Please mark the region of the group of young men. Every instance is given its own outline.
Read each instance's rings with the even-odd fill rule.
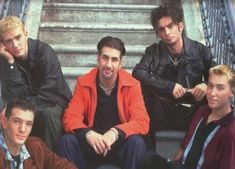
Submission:
[[[122,58],[126,52],[124,44],[121,40],[115,37],[107,36],[98,41],[97,67],[93,69],[82,77],[78,77],[75,89],[72,95],[62,73],[59,61],[53,49],[48,45],[38,40],[28,39],[28,32],[18,17],[8,16],[0,20],[0,74],[2,97],[7,107],[2,111],[1,120],[3,131],[0,135],[0,167],[13,169],[32,168],[55,168],[60,169],[69,168],[89,169],[96,168],[103,164],[112,164],[125,169],[226,169],[233,169],[235,165],[235,136],[233,108],[231,102],[235,91],[235,72],[226,65],[216,65],[208,48],[202,44],[188,38],[184,35],[183,10],[170,6],[161,6],[152,10],[151,17],[151,23],[157,35],[161,38],[160,42],[147,47],[145,53],[140,61],[133,70],[132,75],[122,69]],[[155,143],[155,130],[178,129],[188,131],[174,161],[169,161],[155,153],[148,153],[148,147],[143,136],[149,135]]]

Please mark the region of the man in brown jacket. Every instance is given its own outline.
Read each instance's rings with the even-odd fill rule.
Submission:
[[[33,104],[27,100],[21,99],[15,99],[9,102],[8,102],[4,117],[2,119],[3,132],[0,135],[0,169],[46,169],[76,169],[76,167],[72,165],[69,161],[58,156],[47,148],[47,146],[39,138],[33,137],[28,137],[31,131],[35,114],[35,108]]]

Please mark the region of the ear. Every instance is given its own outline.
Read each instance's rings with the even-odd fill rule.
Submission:
[[[121,59],[120,61],[119,68],[120,70],[123,64],[123,60]]]
[[[24,33],[27,38],[28,38],[29,34],[29,33],[26,27],[24,27]]]
[[[101,56],[97,55],[97,63],[99,63],[100,57]]]
[[[5,108],[0,114],[0,123],[4,129],[6,129],[7,123],[7,119],[5,115]]]
[[[183,32],[184,28],[184,23],[183,22],[179,22],[178,24],[179,30],[181,33]]]

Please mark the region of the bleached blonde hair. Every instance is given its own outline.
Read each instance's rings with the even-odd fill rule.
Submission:
[[[215,66],[211,68],[210,67],[209,74],[214,74],[219,76],[223,76],[224,75],[228,78],[228,82],[232,90],[232,93],[235,94],[235,74],[234,70],[227,65],[223,64]]]
[[[15,16],[8,16],[4,17],[4,18],[0,20],[0,35],[1,37],[3,33],[13,30],[20,27],[20,29],[21,27],[23,31],[25,31],[25,27],[24,23],[17,17]]]

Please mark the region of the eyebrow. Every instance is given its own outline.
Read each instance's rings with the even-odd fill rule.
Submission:
[[[168,25],[164,26],[159,26],[158,29],[167,27],[173,24],[175,24],[172,20]]]
[[[30,120],[25,120],[18,117],[12,117],[13,120],[17,120],[29,122],[34,122]]]

